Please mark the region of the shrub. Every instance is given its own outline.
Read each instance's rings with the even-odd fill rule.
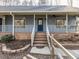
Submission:
[[[13,35],[9,34],[7,35],[5,35],[1,37],[1,42],[9,42],[14,40],[15,38]]]

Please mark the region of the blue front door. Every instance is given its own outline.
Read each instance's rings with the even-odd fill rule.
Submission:
[[[43,18],[38,18],[38,31],[43,31]]]

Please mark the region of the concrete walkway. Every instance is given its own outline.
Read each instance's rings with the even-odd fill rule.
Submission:
[[[50,51],[48,47],[41,48],[33,47],[32,48],[30,52],[31,53],[42,54],[46,55],[50,55]]]
[[[78,59],[79,59],[79,50],[72,50],[68,49],[68,51]],[[55,51],[56,51],[55,54],[58,55],[59,54],[63,56],[67,56],[60,48],[56,48]]]
[[[29,59],[26,57],[29,57],[31,59],[39,59],[29,54],[26,55],[28,56],[23,56],[23,59]]]
[[[33,47],[30,52],[31,53],[39,54],[50,55],[50,51],[48,47],[40,48]],[[68,51],[78,59],[79,59],[79,50],[72,50],[68,49]],[[68,56],[59,48],[55,48],[55,55],[58,55],[59,54],[63,56]]]

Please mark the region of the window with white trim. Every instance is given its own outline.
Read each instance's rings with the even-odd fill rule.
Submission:
[[[40,5],[42,5],[46,4],[46,0],[39,0]]]
[[[15,20],[15,27],[18,28],[25,28],[25,19],[19,19]]]
[[[61,27],[65,26],[65,20],[63,19],[57,19],[56,21],[56,25],[57,27]]]

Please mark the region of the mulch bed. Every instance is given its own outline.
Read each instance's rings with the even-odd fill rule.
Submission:
[[[63,44],[79,44],[79,34],[73,33],[69,33],[57,34],[58,33],[54,34],[54,38],[59,42]]]
[[[23,59],[23,56],[25,56],[28,58],[26,59],[32,59],[28,57],[27,56],[27,54],[29,54],[37,58],[38,59],[51,59],[49,55],[44,55],[36,54],[32,54],[30,53],[31,47],[30,47],[26,50],[25,50],[22,52],[10,54],[2,54],[0,51],[0,59]]]
[[[13,50],[16,49],[22,48],[26,45],[30,43],[30,40],[14,40],[16,41],[12,41],[8,43],[5,43],[7,47],[8,48]]]
[[[44,55],[36,54],[32,54],[30,53],[31,47],[28,48],[28,49],[21,52],[10,54],[0,54],[0,58],[3,59],[22,59],[23,56],[27,56],[27,54],[30,54],[35,57],[39,59],[50,59],[50,55]],[[15,50],[13,49],[18,49],[24,47],[25,45],[30,43],[32,41],[26,40],[14,40],[16,41],[12,41],[8,43],[4,43],[7,45],[8,48]],[[30,58],[26,57],[29,59],[32,59]],[[2,44],[1,41],[0,43]],[[42,48],[41,46],[40,48]],[[0,51],[0,53],[1,53],[1,52]]]
[[[59,43],[64,44],[63,46],[68,49],[79,49],[79,45],[75,45],[78,44],[79,44],[79,32],[78,34],[76,33],[64,33],[58,34],[60,33],[56,33],[55,32],[54,37]],[[71,45],[69,45],[70,43]],[[73,44],[74,45],[72,45],[72,44]]]

